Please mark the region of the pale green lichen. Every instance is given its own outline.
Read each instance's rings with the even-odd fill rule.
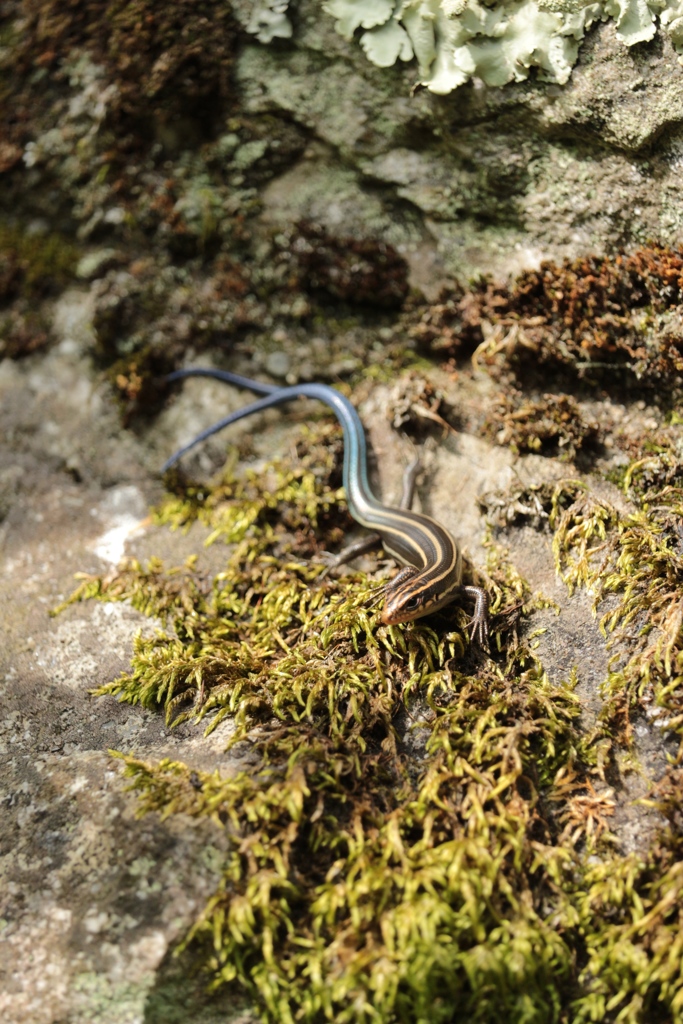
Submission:
[[[654,38],[658,21],[677,49],[683,50],[683,3],[679,0],[605,0],[596,4],[583,0],[504,0],[487,4],[479,0],[323,0],[322,8],[335,19],[336,32],[350,40],[360,31],[360,43],[371,62],[382,67],[416,58],[421,82],[434,93],[446,94],[476,76],[491,87],[526,79],[534,67],[542,79],[563,84],[569,79],[583,37],[595,22],[615,19],[618,39],[629,46]],[[264,43],[276,35],[289,36],[293,30],[285,12],[291,4],[271,0],[253,5],[244,25]]]
[[[248,32],[256,36],[261,42],[268,43],[277,38],[282,38],[286,39],[292,37],[292,24],[287,16],[288,0],[261,0],[252,5],[245,26]],[[240,12],[239,5],[236,12],[239,18]]]

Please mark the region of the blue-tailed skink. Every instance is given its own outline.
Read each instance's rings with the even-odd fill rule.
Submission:
[[[488,638],[488,596],[482,588],[462,585],[462,559],[458,543],[444,527],[432,518],[409,509],[384,505],[374,496],[368,481],[365,432],[357,411],[347,398],[331,386],[318,383],[303,383],[287,387],[279,387],[263,383],[226,371],[198,367],[179,370],[165,378],[169,383],[187,377],[209,377],[250,390],[263,397],[232,413],[200,434],[167,460],[162,471],[166,471],[191,448],[230,424],[259,411],[303,397],[318,399],[331,408],[342,426],[344,441],[343,481],[350,513],[361,525],[379,534],[385,550],[405,565],[384,589],[385,603],[381,617],[384,623],[393,624],[411,621],[434,611],[462,596],[474,599],[475,607],[471,630],[471,637],[484,646]]]

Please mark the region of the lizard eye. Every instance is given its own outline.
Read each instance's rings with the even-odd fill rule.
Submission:
[[[412,611],[417,609],[421,606],[422,602],[421,595],[416,595],[407,599],[403,604],[403,608],[408,611]]]

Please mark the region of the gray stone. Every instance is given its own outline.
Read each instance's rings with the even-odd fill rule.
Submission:
[[[290,356],[284,350],[277,350],[268,353],[265,358],[264,363],[264,367],[268,373],[277,378],[285,378],[289,372],[291,364]]]

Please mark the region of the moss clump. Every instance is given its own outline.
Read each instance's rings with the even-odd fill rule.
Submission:
[[[681,528],[683,509],[683,466],[677,454],[678,444],[673,437],[670,444],[633,462],[624,476],[623,487],[636,509],[626,515],[608,502],[583,495],[557,518],[554,545],[559,570],[569,587],[584,586],[591,590],[596,609],[605,598],[612,597],[612,607],[601,617],[601,629],[612,637],[612,643],[628,643],[629,655],[625,660],[622,650],[613,659],[606,685],[609,712],[618,719],[623,737],[629,739],[633,710],[647,708],[652,718],[666,717],[670,729],[677,735],[683,723],[683,589],[683,558]]]
[[[175,367],[170,355],[152,347],[119,360],[106,371],[118,399],[124,425],[128,425],[137,414],[152,415],[159,410],[167,393],[167,388],[163,383],[164,376],[172,371]]]
[[[580,931],[585,938],[587,961],[580,979],[587,991],[572,1007],[572,1021],[577,1023],[618,1020],[630,1023],[680,1020],[683,1004],[683,975],[681,968],[683,873],[683,845],[669,833],[646,854],[610,858],[588,869],[583,876],[581,891],[575,894]]]
[[[500,393],[487,415],[482,428],[484,435],[501,445],[510,447],[515,453],[530,452],[546,454],[559,454],[566,458],[573,458],[579,450],[597,441],[598,431],[597,424],[585,419],[577,402],[569,395],[544,394],[541,399],[534,401],[524,397],[520,392]]]
[[[603,689],[605,700],[602,717],[608,735],[627,747],[632,742],[632,716],[646,712],[655,722],[660,719],[674,738],[683,732],[683,534],[680,526],[683,513],[683,464],[679,455],[680,443],[675,426],[662,429],[655,439],[641,443],[640,456],[621,472],[612,475],[632,504],[630,512],[602,497],[595,497],[584,482],[575,479],[528,488],[518,488],[506,497],[487,496],[485,507],[500,526],[528,521],[551,529],[557,569],[570,590],[583,586],[591,593],[595,611],[609,600],[609,609],[600,617],[600,627],[615,651]]]
[[[493,610],[491,658],[468,649],[465,612],[457,606],[423,623],[383,627],[376,612],[377,583],[362,575],[322,580],[314,554],[339,537],[338,432],[326,431],[302,441],[303,465],[275,465],[240,479],[229,469],[210,486],[170,479],[173,490],[156,513],[158,521],[180,529],[200,520],[232,547],[216,576],[201,576],[193,561],[177,569],[133,563],[107,579],[86,577],[72,599],[127,600],[164,623],[157,635],[136,641],[132,669],[98,692],[165,710],[169,721],[233,722],[231,746],[249,751],[249,766],[228,778],[168,760],[152,765],[126,755],[125,772],[140,797],[140,811],[208,817],[230,832],[233,844],[222,881],[187,937],[205,950],[213,984],[238,983],[256,997],[266,1019],[274,1021],[448,1021],[465,1014],[480,1022],[619,1021],[647,1024],[656,1012],[676,1014],[683,996],[678,943],[681,845],[672,832],[640,857],[618,855],[609,828],[615,796],[604,780],[614,741],[628,743],[628,731],[615,716],[588,737],[577,728],[580,708],[571,684],[552,686],[519,627],[534,605],[526,585],[494,544],[489,545],[488,584]],[[678,637],[673,623],[681,600],[674,542],[663,517],[648,535],[638,515],[627,521],[575,482],[536,496],[556,537],[557,560],[570,585],[590,584],[620,598],[604,628],[624,628],[650,599],[653,611],[633,658],[631,700],[641,696],[644,669],[668,713],[678,699]],[[631,469],[628,487],[643,486],[671,511],[678,500],[678,471],[670,451]],[[674,778],[667,805],[672,823],[681,812]]]
[[[58,82],[64,57],[78,48],[88,49],[95,63],[104,65],[117,88],[116,106],[121,111],[138,118],[166,110],[182,96],[196,100],[228,95],[235,36],[235,27],[230,6],[220,0],[177,0],[162,7],[147,0],[99,0],[85,5],[75,0],[61,4],[50,0],[23,0],[19,6],[23,29],[15,42],[15,91],[23,84],[26,92],[19,92],[17,99],[21,102],[32,89],[32,73],[39,68],[52,74]]]
[[[11,309],[4,315],[0,313],[0,358],[17,359],[41,350],[49,344],[49,325],[46,317],[39,312],[22,312],[17,309]]]
[[[62,289],[75,278],[75,269],[80,254],[71,241],[58,234],[30,234],[20,226],[0,226],[0,303],[22,298],[33,300]]]
[[[435,305],[409,313],[406,324],[409,334],[430,351],[453,359],[477,350],[477,358],[495,374],[512,374],[526,387],[535,383],[547,387],[549,374],[595,382],[608,380],[614,389],[616,370],[621,388],[646,389],[668,397],[680,395],[683,387],[683,337],[678,326],[683,298],[683,253],[666,247],[650,246],[628,253],[543,264],[538,271],[524,271],[509,288],[486,281],[470,290],[445,294]]]
[[[78,250],[69,240],[58,234],[29,234],[23,226],[0,226],[0,358],[19,358],[46,348],[50,338],[49,320],[40,310],[40,301],[63,288],[75,278]]]
[[[300,287],[310,293],[351,303],[383,308],[400,308],[408,294],[408,264],[392,245],[375,238],[355,238],[332,235],[313,223],[304,222],[299,224],[293,237],[282,237],[280,260],[292,264],[300,281]]]

